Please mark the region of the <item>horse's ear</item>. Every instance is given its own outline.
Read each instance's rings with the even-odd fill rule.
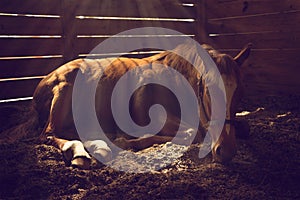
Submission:
[[[236,61],[239,66],[241,66],[244,62],[249,56],[251,51],[252,45],[253,47],[252,43],[248,43],[240,52],[237,56],[235,56],[234,60]]]

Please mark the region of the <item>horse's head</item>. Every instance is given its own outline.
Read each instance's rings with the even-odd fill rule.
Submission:
[[[214,124],[212,123],[208,131],[210,132],[212,139],[212,153],[214,161],[222,162],[226,162],[231,160],[236,153],[236,148],[235,125],[235,115],[237,111],[237,103],[241,100],[242,94],[242,86],[240,78],[240,69],[242,64],[246,60],[250,53],[251,45],[248,45],[234,58],[229,55],[220,53],[208,46],[204,45],[203,47],[205,48],[214,60],[222,77],[224,83],[226,95],[226,118],[222,130],[220,137],[217,137],[218,134],[214,128]],[[211,101],[209,92],[207,87],[203,87],[202,95],[203,95],[204,114],[207,116],[201,119],[204,120],[212,122],[220,120],[218,119],[211,119]]]
[[[215,70],[206,68],[203,64],[203,59],[199,56],[200,50],[196,45],[188,43],[180,45],[172,51],[176,53],[165,52],[160,55],[159,59],[163,59],[164,65],[171,66],[183,74],[193,85],[198,97],[200,112],[200,120],[202,125],[199,130],[199,138],[195,138],[194,142],[200,142],[203,138],[203,127],[208,128],[212,141],[212,153],[215,161],[224,162],[231,160],[236,153],[235,122],[235,116],[237,109],[237,105],[242,96],[240,74],[240,69],[242,64],[248,57],[250,53],[251,45],[248,45],[234,58],[229,55],[220,53],[208,45],[201,45],[210,55],[216,64],[224,83],[225,91],[221,91],[219,85],[213,91],[209,91],[213,86],[219,83],[219,79],[216,75]],[[219,123],[225,115],[219,113],[218,116],[212,116],[212,104],[217,107],[223,105],[224,101],[224,92],[226,97],[226,117],[224,125]],[[214,110],[224,110],[223,106],[221,107]],[[182,59],[182,56],[189,59],[189,61]],[[220,95],[220,98],[215,98],[215,95]],[[206,60],[208,64],[211,61]],[[209,94],[214,91],[213,95]],[[197,70],[193,66],[197,66]],[[211,95],[214,98],[210,98]],[[220,129],[222,130],[220,135]]]

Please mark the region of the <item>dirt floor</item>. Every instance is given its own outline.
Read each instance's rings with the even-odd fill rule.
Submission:
[[[34,139],[19,142],[12,145],[0,145],[0,199],[300,199],[300,113],[300,96],[290,96],[286,97],[268,97],[263,99],[250,101],[244,100],[240,107],[240,111],[244,110],[253,111],[260,107],[265,109],[243,118],[247,119],[251,127],[249,140],[238,140],[238,153],[231,163],[224,165],[212,163],[210,155],[203,159],[198,159],[198,146],[193,146],[180,158],[174,161],[174,163],[159,170],[137,174],[118,171],[106,166],[96,167],[92,170],[82,170],[74,169],[65,166],[62,156],[56,148],[42,144],[38,144]],[[175,153],[181,146],[168,144],[162,146],[157,145],[148,149],[148,152],[154,151],[160,148],[174,148]],[[120,154],[119,161],[113,161],[112,165],[118,165],[121,160],[128,161],[128,154]],[[148,161],[144,160],[131,160],[127,165],[139,167],[139,163]],[[166,160],[171,158],[160,157],[156,159]]]

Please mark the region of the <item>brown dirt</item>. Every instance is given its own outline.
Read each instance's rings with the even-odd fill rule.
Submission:
[[[193,146],[180,158],[171,165],[160,170],[138,174],[121,172],[105,166],[91,170],[80,170],[66,167],[60,153],[56,148],[37,143],[34,139],[18,142],[12,145],[0,144],[0,199],[300,199],[300,161],[299,157],[300,147],[300,97],[294,96],[286,97],[268,97],[260,100],[242,101],[241,110],[248,110],[252,111],[259,107],[264,107],[264,110],[252,115],[244,117],[249,122],[251,127],[250,138],[246,140],[238,140],[239,152],[230,164],[224,165],[211,162],[210,156],[203,159],[198,158],[198,146]],[[156,150],[162,146],[157,145],[146,150],[150,152]],[[128,160],[126,153],[119,156],[124,162]],[[168,144],[167,148],[181,148],[177,145]],[[129,164],[138,166],[138,161]],[[113,165],[119,165],[116,160]],[[170,158],[161,157],[162,160]]]

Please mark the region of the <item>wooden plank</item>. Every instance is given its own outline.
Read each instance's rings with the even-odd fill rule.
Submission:
[[[244,95],[247,97],[261,97],[273,95],[284,95],[299,94],[300,92],[300,87],[299,83],[286,83],[284,84],[280,82],[280,78],[276,81],[260,82],[261,81],[255,82],[253,81],[248,83],[244,88]]]
[[[25,17],[3,16],[0,16],[0,35],[60,35],[61,33],[61,22],[59,18],[47,18]]]
[[[281,67],[285,68],[289,67],[289,68],[298,66],[300,62],[299,52],[300,51],[296,49],[294,50],[283,50],[275,49],[271,50],[259,49],[255,49],[255,48],[251,50],[251,52],[250,56],[247,60],[245,64],[245,68],[250,69],[250,70],[260,68],[266,65],[270,67]],[[227,49],[229,50],[224,49],[219,51],[222,53],[226,53],[234,57],[234,56],[238,54],[240,48],[236,50]]]
[[[172,0],[163,0],[165,1],[157,0],[146,0],[148,1],[140,0],[121,0],[123,1],[115,0],[87,0],[83,1],[79,0],[72,0],[72,4],[76,4],[76,15],[101,16],[126,17],[153,17],[176,18],[194,18],[196,13],[195,7],[185,7],[181,4],[185,1]]]
[[[282,12],[300,10],[300,0],[247,0],[249,1],[242,0],[226,1],[214,0],[210,0],[206,1],[207,13],[207,18],[209,19],[224,18],[236,16],[241,16],[254,15],[266,13]]]
[[[5,47],[0,49],[0,57],[13,56],[23,56],[38,55],[36,56],[45,55],[55,55],[62,54],[63,52],[63,40],[60,38],[55,39],[51,38],[31,38],[25,39],[19,38],[15,38],[13,39],[0,39],[0,46]]]
[[[250,42],[253,43],[254,48],[259,49],[279,49],[300,48],[300,31],[294,32],[289,32],[285,31],[287,32],[270,32],[264,33],[242,34],[231,34],[219,35],[212,37],[211,36],[211,40],[218,45],[218,48],[224,49],[228,49],[232,48],[234,49],[239,48]]]
[[[197,8],[196,27],[197,34],[196,35],[196,40],[200,43],[205,43],[213,45],[215,45],[211,39],[208,35],[207,28],[207,5],[206,1],[197,1],[196,8]]]
[[[25,107],[29,108],[29,107],[31,104],[32,100],[31,99],[27,99],[25,100],[18,101],[4,102],[0,102],[0,109],[4,107],[16,107],[14,106],[21,107]]]
[[[298,25],[300,20],[300,12],[295,12],[293,13],[288,13],[278,14],[263,16],[240,18],[218,19],[214,20],[208,20],[208,33],[251,33],[256,32],[277,31],[283,31],[287,30],[291,32],[296,31],[300,31],[300,26]]]
[[[78,38],[75,43],[74,49],[76,49],[75,51],[79,53],[77,54],[86,54],[90,53],[93,49],[107,38]]]
[[[12,81],[0,82],[0,89],[1,87],[0,94],[0,99],[7,99],[24,97],[28,97],[32,96],[37,85],[40,81],[40,79],[32,79],[34,80],[30,80]]]
[[[77,34],[77,32],[75,28],[75,10],[78,5],[78,2],[77,4],[72,0],[64,0],[62,6],[63,10],[62,15],[62,29],[64,41],[64,61],[66,62],[71,60],[75,58],[78,54],[78,53],[74,48],[74,42],[76,38]]]
[[[135,28],[146,27],[158,27],[167,28],[171,29],[176,30],[185,34],[195,34],[196,29],[195,28],[195,23],[191,22],[187,22],[159,21],[147,21],[125,20],[82,20],[78,19],[77,21],[76,19],[76,28],[78,35],[112,35],[117,34],[123,31]]]
[[[77,52],[80,54],[85,54],[90,53],[93,49],[107,38],[78,38],[74,44],[74,48],[76,52]],[[165,42],[169,42],[169,41],[173,43],[175,41],[181,42],[184,37],[177,37],[179,39],[176,39],[176,37],[153,37],[152,37],[154,41],[158,41],[157,43],[161,44]],[[142,37],[138,38],[134,37],[130,37],[126,38],[121,38],[128,41],[131,40],[139,41],[143,42],[143,40],[146,40]],[[126,53],[124,52],[110,52],[109,48],[107,51],[107,53]],[[174,45],[176,45],[175,43]]]
[[[1,0],[0,3],[0,12],[3,13],[10,13],[31,14],[44,14],[59,15],[61,11],[61,0],[50,0],[52,1],[46,0]]]
[[[9,60],[0,60],[0,79],[7,78],[29,77],[34,76],[39,76],[46,75],[63,64],[63,58],[53,58],[49,59],[31,59]]]
[[[286,93],[292,94],[296,92],[300,92],[300,81],[298,77],[300,72],[299,63],[300,63],[299,52],[295,50],[287,51],[279,50],[277,51],[253,51],[243,67],[242,71],[245,88],[245,93],[250,96],[257,94],[266,95],[277,94],[281,92]],[[296,86],[299,89],[295,90]]]
[[[246,89],[245,88],[244,97],[247,98],[251,98],[256,99],[260,97],[263,97],[275,95],[284,95],[299,94],[300,92],[299,85],[293,85],[295,84],[287,85],[283,85],[278,82],[276,82],[271,84],[269,83],[253,83],[252,88]]]
[[[251,85],[262,84],[262,83],[272,85],[295,85],[300,86],[300,82],[297,77],[298,77],[299,72],[295,66],[296,65],[286,68],[282,66],[271,66],[266,64],[262,64],[264,65],[260,66],[253,67],[252,69],[245,69],[244,73],[245,81],[246,86],[250,87]],[[291,70],[295,71],[294,72],[293,74],[290,70]],[[296,76],[294,73],[296,72],[298,73]],[[273,88],[274,91],[277,88]],[[268,93],[268,90],[264,92]]]
[[[300,61],[299,52],[298,50],[264,50],[254,49],[251,53],[249,59],[243,64],[242,71],[243,81],[245,88],[245,93],[248,97],[250,96],[254,97],[256,95],[264,96],[276,94],[293,94],[296,92],[300,92],[300,79],[298,78],[300,71],[299,65]],[[239,52],[230,50],[221,52],[227,53],[234,56]]]

